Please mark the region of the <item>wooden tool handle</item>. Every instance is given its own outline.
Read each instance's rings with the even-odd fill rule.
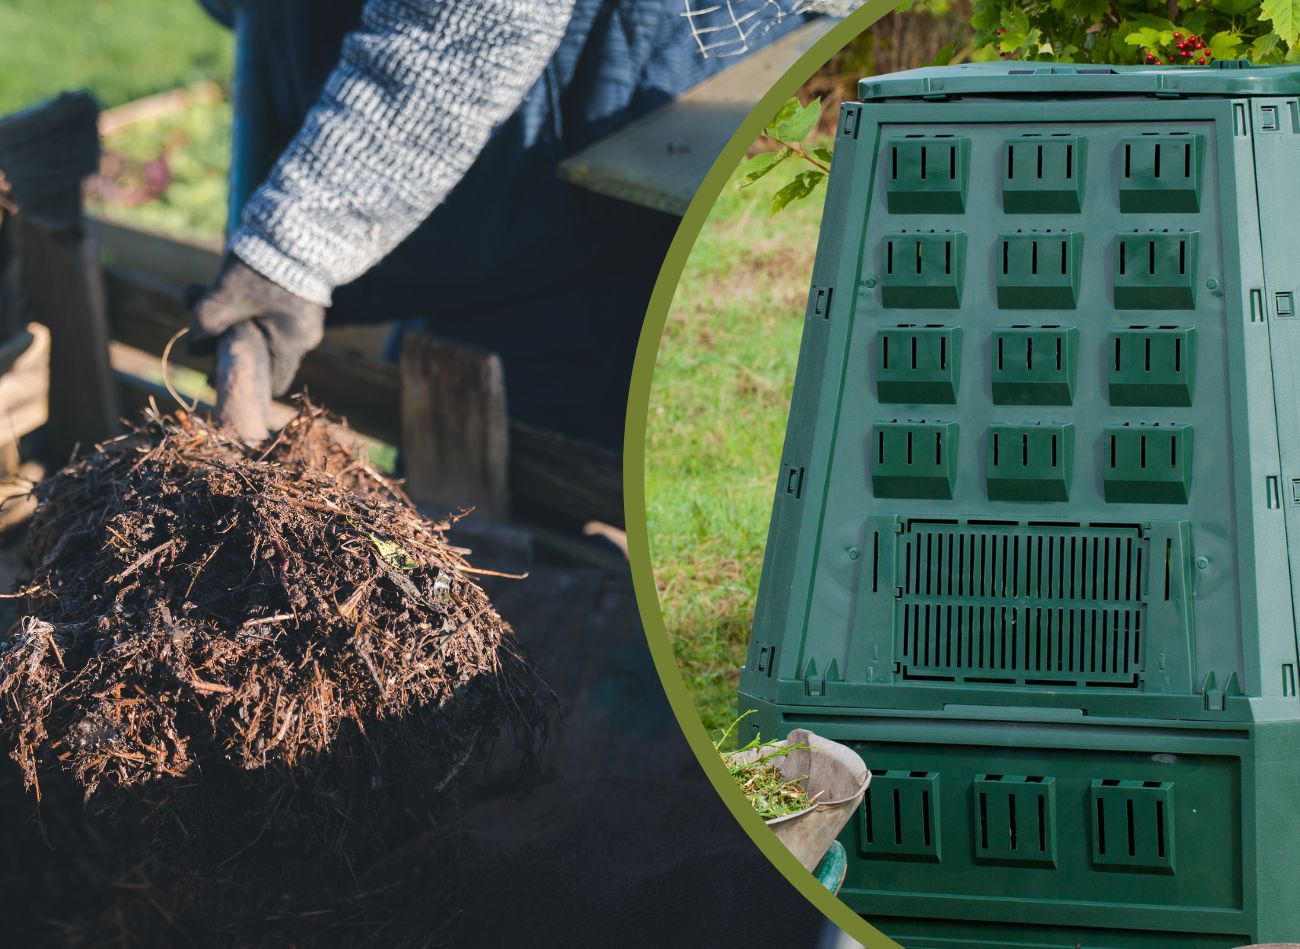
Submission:
[[[218,423],[234,430],[248,444],[258,444],[268,437],[271,399],[271,379],[269,350],[262,332],[250,321],[234,326],[223,335],[218,346],[217,371]]]

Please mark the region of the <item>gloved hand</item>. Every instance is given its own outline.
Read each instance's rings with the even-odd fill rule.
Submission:
[[[258,441],[266,435],[266,414],[271,396],[286,393],[306,352],[318,345],[323,337],[325,308],[291,293],[243,263],[238,257],[228,254],[214,283],[191,307],[189,346],[197,354],[209,354],[221,346],[217,366],[218,414],[222,423],[232,425],[246,441]]]

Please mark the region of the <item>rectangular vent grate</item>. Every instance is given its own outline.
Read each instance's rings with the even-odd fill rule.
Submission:
[[[1075,525],[961,524],[912,521],[898,539],[894,625],[897,655],[903,678],[1024,685],[1137,686],[1144,664],[1146,619],[1145,595],[1150,557],[1149,542],[1136,525]]]

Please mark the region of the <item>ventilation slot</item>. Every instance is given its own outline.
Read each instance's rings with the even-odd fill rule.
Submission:
[[[969,139],[950,136],[909,137],[890,140],[887,146],[889,174],[887,185],[887,205],[890,213],[959,213],[964,212],[968,187]]]
[[[901,674],[908,679],[993,683],[1009,685],[1137,686],[1144,665],[1146,624],[1144,567],[1150,562],[1149,544],[1136,527],[1106,526],[1073,527],[955,525],[913,522],[899,540],[896,574],[895,636]]]
[[[974,780],[976,843],[976,858],[981,862],[1016,865],[1055,865],[1056,844],[1054,779],[1050,777],[982,774]]]
[[[1107,779],[1094,779],[1091,786],[1092,860],[1095,866],[1145,872],[1174,873],[1175,840],[1174,829],[1174,786],[1172,782]]]
[[[888,859],[936,862],[940,859],[939,776],[938,772],[886,770],[874,774],[859,812],[859,851],[863,856]]]

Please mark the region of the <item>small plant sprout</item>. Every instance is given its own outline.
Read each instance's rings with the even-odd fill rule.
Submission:
[[[829,148],[805,143],[817,128],[821,114],[821,101],[819,97],[802,106],[797,98],[790,98],[763,130],[762,139],[776,147],[752,157],[741,167],[742,179],[738,187],[742,189],[750,186],[793,157],[809,167],[796,173],[771,199],[770,213],[775,214],[794,202],[809,197],[829,175],[832,153]]]

